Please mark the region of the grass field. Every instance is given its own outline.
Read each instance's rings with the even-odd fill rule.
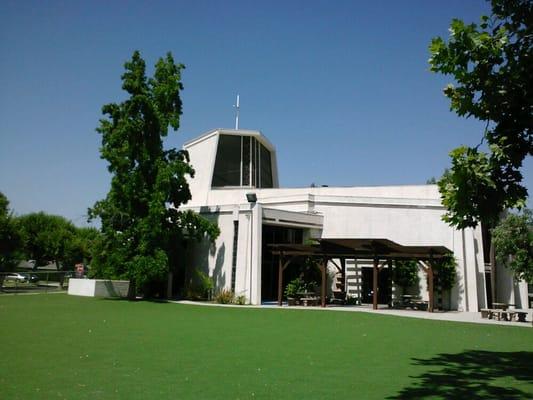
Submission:
[[[360,313],[307,310],[227,308],[71,297],[63,294],[0,296],[0,399],[341,399],[397,399],[406,398],[489,399],[514,399],[533,398],[533,329],[507,326],[492,326],[413,319]]]

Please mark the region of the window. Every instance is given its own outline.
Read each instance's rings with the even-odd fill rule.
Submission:
[[[243,169],[242,182],[242,186],[250,186],[250,175],[251,177],[250,170],[251,165],[250,162],[250,156],[251,154],[250,149],[250,145],[251,137],[245,135],[242,139],[242,153]]]
[[[265,188],[272,188],[273,186],[272,177],[271,156],[269,151],[261,144],[260,147],[260,187]]]
[[[219,140],[213,177],[212,186],[216,187],[229,186],[240,186],[241,172],[240,174],[241,152],[241,136],[224,135],[220,135]]]
[[[212,182],[212,187],[239,186],[246,187],[269,188],[273,188],[272,169],[272,163],[270,151],[255,138],[250,136],[220,135],[218,145]]]

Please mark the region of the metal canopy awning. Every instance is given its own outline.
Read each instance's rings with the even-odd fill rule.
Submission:
[[[434,272],[432,266],[432,261],[448,256],[452,251],[444,246],[404,246],[388,239],[370,238],[325,238],[316,240],[316,244],[269,244],[272,253],[279,256],[278,304],[281,305],[283,272],[288,265],[295,257],[302,256],[315,257],[321,260],[320,267],[322,274],[321,297],[321,305],[325,307],[326,277],[327,262],[332,259],[340,259],[344,269],[345,258],[364,259],[374,259],[374,294],[373,305],[377,310],[377,275],[380,268],[379,260],[387,260],[390,264],[392,260],[411,259],[425,262],[424,270],[428,275],[428,289],[430,298],[428,311],[433,312],[433,278]],[[284,260],[284,256],[289,258]]]

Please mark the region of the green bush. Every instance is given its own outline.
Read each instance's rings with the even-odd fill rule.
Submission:
[[[216,294],[214,299],[216,303],[221,304],[230,304],[234,303],[235,297],[234,293],[231,290],[227,289],[223,289]]]
[[[284,293],[287,298],[297,298],[299,297],[298,293],[303,292],[305,289],[305,285],[304,281],[300,278],[295,278],[287,284]]]
[[[419,272],[419,266],[417,260],[408,260],[404,261],[396,261],[395,266],[393,270],[393,281],[399,286],[405,289],[409,287],[418,285],[419,281],[418,270]]]
[[[185,291],[185,298],[192,300],[204,300],[206,299],[211,300],[214,284],[213,280],[208,274],[196,269],[191,281],[187,287]]]
[[[240,295],[236,297],[235,296],[234,302],[235,304],[240,305],[245,305],[246,303],[246,297],[244,295]]]
[[[289,282],[286,286],[284,293],[287,298],[292,298],[299,299],[302,292],[316,292],[318,284],[315,281],[305,282],[302,278],[298,277]]]
[[[452,288],[456,280],[456,261],[453,255],[450,254],[435,263],[435,285],[440,287],[443,290],[448,290]]]

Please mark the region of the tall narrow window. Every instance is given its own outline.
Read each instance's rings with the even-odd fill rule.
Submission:
[[[257,140],[254,138],[252,138],[252,147],[251,145],[252,153],[252,169],[251,173],[252,177],[252,186],[256,186],[257,184],[256,174],[257,166]]]
[[[233,247],[232,260],[231,281],[231,290],[235,293],[236,271],[237,262],[238,242],[239,221],[234,221],[234,230]]]
[[[248,136],[226,135],[220,135],[219,138],[212,181],[212,187],[228,187],[226,186],[242,187],[251,186],[259,188],[273,188],[272,169],[272,161],[270,151],[259,141],[254,137]]]
[[[215,164],[212,183],[212,187],[235,186],[240,186],[241,184],[240,179],[241,175],[240,171],[241,167],[241,136],[225,135],[220,135],[219,140]]]
[[[271,156],[269,151],[261,143],[260,148],[260,176],[261,178],[260,182],[262,188],[273,188],[272,175]]]
[[[243,173],[242,175],[243,179],[242,180],[242,186],[250,186],[250,136],[243,136],[243,142],[242,149],[243,147],[242,156]]]

